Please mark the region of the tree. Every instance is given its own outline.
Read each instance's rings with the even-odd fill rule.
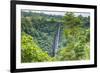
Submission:
[[[33,38],[29,35],[23,32],[22,31],[22,35],[21,40],[22,38],[21,42],[22,46],[21,44],[21,62],[40,62],[49,61],[53,61],[53,58],[50,57],[47,53],[47,52],[42,51],[41,47],[40,49],[39,46],[34,42],[37,40],[33,40]]]
[[[64,32],[67,42],[66,44],[67,46],[59,51],[58,52],[58,57],[56,57],[60,60],[82,60],[89,59],[89,55],[90,53],[89,54],[90,49],[89,44],[90,40],[89,42],[90,38],[90,33],[89,28],[87,28],[81,27],[84,25],[81,20],[80,18],[75,16],[74,13],[67,12],[64,17]]]

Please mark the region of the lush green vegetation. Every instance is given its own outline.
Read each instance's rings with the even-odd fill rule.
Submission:
[[[21,14],[21,62],[38,62],[55,61],[60,61],[77,60],[89,60],[90,56],[90,22],[90,17],[84,17],[81,15],[76,16],[74,13],[70,12],[66,12],[64,16],[58,15],[53,15],[42,13],[30,12],[26,12],[22,11]]]

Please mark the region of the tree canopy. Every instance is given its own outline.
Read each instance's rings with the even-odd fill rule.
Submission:
[[[66,12],[64,16],[58,15],[51,15],[43,13],[29,12],[27,12],[21,11],[21,62],[38,62],[53,61],[57,61],[80,60],[89,60],[90,58],[90,16],[85,17],[81,15],[76,16],[74,12]],[[53,56],[52,58],[53,48],[55,45],[58,46],[56,50],[54,58]],[[55,37],[59,37],[59,41],[56,41],[55,38]],[[53,41],[57,42],[58,44],[58,45],[53,43],[55,42]],[[59,36],[57,35],[58,33],[59,35]],[[59,29],[60,27],[60,31]],[[58,25],[59,24],[61,25]]]

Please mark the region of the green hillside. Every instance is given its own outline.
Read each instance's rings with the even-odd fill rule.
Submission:
[[[66,12],[64,16],[60,15],[52,15],[43,13],[29,12],[22,11],[21,14],[21,47],[21,62],[36,62],[53,61],[59,61],[76,60],[89,60],[90,56],[90,22],[90,18],[89,16],[85,17],[81,15],[77,16],[75,16],[75,14],[71,12]]]

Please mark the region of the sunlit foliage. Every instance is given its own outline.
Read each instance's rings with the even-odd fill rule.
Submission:
[[[23,10],[21,13],[21,62],[25,63],[28,62],[35,62],[58,61],[65,61],[82,60],[89,60],[90,58],[90,18],[89,16],[85,17],[84,17],[81,15],[76,16],[73,12],[66,12],[64,16],[56,15],[50,15],[42,13],[24,12]],[[59,38],[60,38],[58,43],[58,48],[55,56],[53,58],[52,56],[52,52],[53,52],[52,48],[54,44],[53,43],[55,35],[57,30],[58,24],[60,24],[60,30],[59,34],[60,34]]]

